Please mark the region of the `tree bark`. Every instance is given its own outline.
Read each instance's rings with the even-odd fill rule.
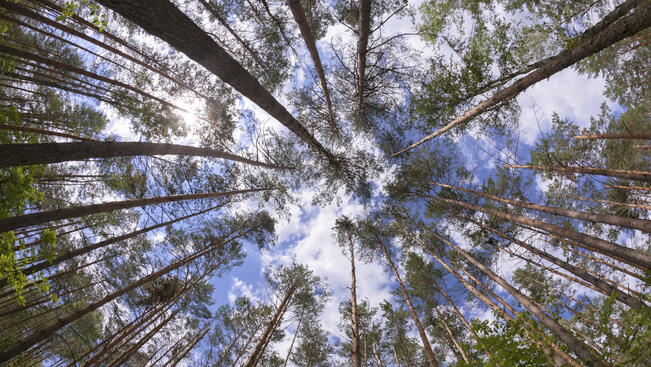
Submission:
[[[171,2],[160,0],[98,0],[99,3],[115,11],[127,19],[140,26],[146,31],[168,43],[173,47],[201,65],[267,112],[314,149],[324,155],[331,163],[335,161],[334,156],[302,125],[247,71],[188,17],[174,6]]]
[[[53,131],[46,130],[21,126],[10,125],[0,124],[0,130],[5,130],[18,131],[38,134],[43,135],[57,136],[76,140],[89,141],[89,142],[96,141],[95,139],[87,138],[75,135]]]
[[[581,212],[554,207],[552,207],[516,200],[505,198],[499,196],[455,186],[431,182],[431,184],[472,194],[492,200],[516,206],[574,219],[578,219],[586,221],[603,223],[626,228],[636,229],[644,232],[651,233],[651,220],[621,217],[612,215],[596,214]]]
[[[574,136],[574,139],[581,140],[592,140],[611,139],[634,140],[651,140],[651,133],[602,133],[604,134],[580,135]]]
[[[302,37],[314,64],[316,72],[319,78],[324,95],[328,111],[330,126],[332,132],[336,132],[336,127],[330,94],[327,86],[327,82],[319,54],[316,45],[316,41],[309,24],[302,6],[300,0],[286,0],[289,7],[301,33]]]
[[[583,33],[579,38],[578,44],[564,50],[558,54],[545,60],[540,67],[501,90],[488,99],[482,102],[455,119],[444,127],[402,150],[390,155],[395,157],[424,143],[458,126],[466,123],[483,112],[500,103],[515,97],[527,88],[596,53],[613,44],[644,30],[651,25],[651,3],[642,1],[642,5],[638,6],[641,0],[629,0],[616,8],[600,22]],[[622,17],[632,7],[637,7],[632,14]]]
[[[148,155],[176,155],[220,158],[266,168],[281,169],[288,168],[253,160],[220,150],[215,149],[164,143],[132,142],[118,142],[88,141],[87,142],[55,143],[23,144],[6,144],[0,145],[0,167],[56,163],[70,161],[79,161],[94,158],[106,158]]]
[[[372,348],[374,357],[378,365],[378,367],[383,367],[383,364],[379,354],[377,350],[377,343],[373,343]]]
[[[504,167],[511,168],[516,168],[531,169],[539,171],[545,171],[543,170],[570,173],[598,175],[633,180],[651,182],[651,172],[631,170],[614,169],[604,168],[585,167],[581,166],[577,167],[547,166],[523,165],[513,165],[505,164]]]
[[[360,116],[363,114],[364,106],[364,91],[366,82],[365,77],[367,56],[368,40],[370,33],[371,3],[371,0],[359,0],[359,16],[358,21],[359,27],[358,32],[357,55],[358,68],[357,99],[357,109]]]
[[[242,194],[272,190],[270,189],[247,189],[213,193],[205,193],[176,195],[119,201],[102,203],[76,207],[59,209],[22,215],[3,219],[0,219],[0,233],[20,228],[47,223],[53,221],[80,217],[100,213],[143,206],[173,202],[192,200],[226,197]]]
[[[422,342],[430,367],[438,367],[438,363],[436,360],[429,341],[425,331],[414,308],[408,293],[396,268],[383,242],[382,241],[378,241],[391,268],[399,284],[403,296],[411,313],[412,318],[415,324]]]
[[[351,321],[352,327],[351,350],[352,367],[361,367],[360,339],[359,338],[359,325],[357,305],[357,285],[356,278],[355,259],[354,246],[351,234],[349,232],[349,249],[351,257],[350,259],[351,265]]]
[[[603,253],[644,270],[651,267],[651,256],[644,254],[640,252],[605,240],[551,224],[529,218],[479,206],[455,200],[426,195],[424,196],[443,202],[466,208],[483,212],[504,219],[542,229],[576,241],[583,244],[593,251]]]

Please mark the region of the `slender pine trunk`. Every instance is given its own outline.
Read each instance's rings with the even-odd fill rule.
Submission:
[[[617,178],[642,181],[651,182],[651,172],[619,169],[600,168],[581,166],[574,167],[552,166],[520,165],[505,164],[504,167],[509,168],[513,168],[530,169],[538,171],[551,171],[576,174],[583,174],[598,175]]]
[[[601,133],[603,134],[579,135],[572,137],[578,140],[597,140],[610,139],[633,140],[651,140],[651,133]]]
[[[205,193],[176,195],[118,201],[68,208],[58,209],[47,211],[28,214],[2,219],[0,221],[0,233],[15,229],[37,225],[54,221],[80,217],[95,214],[150,205],[190,200],[207,199],[226,197],[242,194],[265,191],[268,191],[272,189],[248,189],[244,190],[237,190],[215,193]]]
[[[418,315],[412,303],[408,293],[386,247],[383,242],[379,241],[379,243],[390,266],[399,284],[403,296],[409,309],[413,320],[415,324],[422,342],[430,367],[438,367],[438,363],[436,360],[425,330],[421,323]]]
[[[351,351],[352,367],[361,367],[360,339],[359,332],[359,324],[357,304],[357,286],[355,262],[355,258],[354,245],[351,234],[349,232],[349,245],[351,269],[351,324],[352,328],[351,347]]]

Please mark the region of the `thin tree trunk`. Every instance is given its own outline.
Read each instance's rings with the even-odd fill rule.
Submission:
[[[367,55],[368,41],[370,34],[371,4],[371,0],[360,0],[359,3],[358,31],[357,54],[358,71],[357,92],[357,110],[360,117],[363,113],[364,109],[364,92],[366,85],[366,79],[365,79]]]
[[[0,233],[12,230],[18,228],[33,226],[53,221],[80,217],[104,212],[165,203],[192,200],[216,198],[233,196],[239,194],[267,191],[272,189],[248,189],[244,190],[237,190],[218,193],[205,193],[176,195],[119,201],[68,208],[58,209],[47,211],[28,214],[2,219],[0,221]]]
[[[325,156],[331,164],[336,162],[335,157],[302,125],[247,71],[188,17],[168,1],[148,1],[146,6],[139,0],[98,0],[99,3],[115,11],[141,27],[149,33],[161,39],[190,58],[203,66],[275,118],[310,146]]]
[[[260,357],[264,352],[264,350],[268,342],[280,321],[293,295],[297,288],[297,284],[292,284],[288,289],[283,298],[280,304],[269,323],[266,329],[265,329],[244,366],[247,367],[255,367]]]
[[[651,3],[638,0],[629,0],[616,8],[600,22],[583,33],[579,38],[578,44],[564,50],[555,56],[545,60],[540,67],[514,82],[505,88],[497,92],[493,96],[477,105],[452,121],[444,127],[402,150],[391,155],[395,157],[458,126],[466,123],[478,115],[503,102],[515,97],[529,87],[586,58],[622,40],[646,29],[651,25]],[[630,8],[638,6],[632,14],[622,17]],[[614,23],[611,18],[617,19]],[[637,6],[641,1],[643,5]],[[626,12],[622,12],[623,8]]]
[[[233,347],[243,334],[244,330],[242,328],[237,334],[222,353],[217,361],[214,365],[214,367],[221,367],[221,366],[225,357],[229,355]]]
[[[550,214],[576,219],[593,222],[598,222],[626,228],[636,229],[644,232],[651,233],[651,220],[621,217],[612,215],[596,214],[581,212],[531,203],[524,201],[510,199],[478,191],[466,189],[461,187],[433,182],[431,184],[472,194],[492,200],[528,209],[539,211]]]
[[[373,343],[372,348],[374,357],[378,365],[378,367],[383,367],[383,364],[379,354],[377,350],[377,343]]]
[[[215,149],[164,143],[132,142],[116,142],[88,141],[86,142],[59,143],[19,144],[6,144],[0,145],[0,167],[56,163],[68,161],[79,161],[94,158],[107,158],[146,155],[176,155],[221,158],[261,167],[279,169],[288,168],[253,160],[220,150]]]
[[[356,278],[355,257],[354,246],[351,234],[349,232],[349,245],[351,269],[351,322],[352,326],[351,351],[352,367],[361,367],[360,343],[359,334],[359,325],[357,305],[357,283]]]
[[[578,267],[568,263],[535,247],[495,229],[484,225],[476,221],[469,218],[459,216],[459,217],[499,236],[537,255],[553,264],[558,266],[582,279],[592,285],[591,289],[598,291],[607,297],[609,297],[615,294],[617,300],[627,305],[632,308],[640,311],[644,308],[650,309],[649,307],[636,298],[624,292],[600,278],[589,273],[584,269]],[[542,264],[522,258],[537,266],[542,266]],[[501,246],[493,245],[501,250],[505,250]],[[509,251],[514,256],[519,256],[514,253]]]
[[[579,140],[592,140],[611,139],[634,140],[651,140],[651,133],[602,133],[604,134],[580,135],[575,136],[572,138]]]
[[[262,324],[261,323],[256,329],[248,338],[244,346],[240,351],[237,356],[231,367],[235,367],[240,358],[242,357],[249,345],[257,333],[258,331],[262,326]],[[218,367],[220,366],[216,366],[214,367]]]
[[[96,141],[96,140],[75,135],[52,131],[40,129],[21,126],[10,125],[0,124],[0,130],[6,130],[26,132],[33,133],[41,135],[57,136],[72,139],[86,141]]]
[[[284,361],[283,366],[284,367],[286,367],[290,357],[294,344],[300,328],[303,317],[302,315],[299,320],[293,337]]]
[[[383,242],[379,241],[380,246],[381,246],[388,263],[390,266],[399,284],[403,296],[411,313],[411,315],[415,324],[422,342],[430,367],[438,367],[438,363],[436,360],[429,341],[426,333],[414,308],[408,293],[396,268]]]
[[[583,166],[575,167],[549,166],[521,165],[517,165],[505,164],[504,167],[511,168],[517,168],[530,169],[540,171],[552,171],[570,173],[588,174],[605,176],[625,179],[642,181],[651,182],[651,172],[631,170],[587,167]]]
[[[578,200],[596,202],[610,205],[615,206],[622,206],[641,209],[647,210],[651,210],[651,206],[647,205],[629,203],[625,203],[613,201],[585,198],[578,198]]]
[[[461,346],[459,342],[453,333],[449,325],[440,312],[437,307],[433,307],[436,313],[438,318],[441,322],[449,336],[454,346],[458,351],[465,363],[469,364],[470,360]]]
[[[327,82],[319,54],[316,45],[316,41],[311,29],[300,0],[286,0],[289,7],[301,33],[302,37],[314,64],[316,72],[319,78],[324,95],[328,111],[330,126],[332,132],[336,132],[336,127],[330,94],[327,86]]]
[[[539,319],[541,323],[545,326],[562,341],[567,345],[570,350],[585,362],[588,366],[603,366],[603,363],[593,353],[589,348],[574,336],[566,331],[557,321],[553,319],[535,305],[533,301],[508,283],[502,278],[465,251],[453,243],[433,232],[429,232],[436,238],[454,249],[492,280],[501,286],[525,307],[530,312]]]
[[[39,330],[11,345],[7,347],[4,351],[0,351],[0,363],[3,363],[41,342],[56,332],[69,324],[94,311],[130,291],[135,289],[187,264],[237,238],[237,237],[218,243],[208,246],[187,257],[165,267],[132,283],[109,294],[103,298],[52,322],[45,325]]]
[[[604,185],[608,187],[628,190],[635,191],[651,191],[651,187],[639,186],[616,185],[615,185],[606,183]]]
[[[210,329],[210,327],[206,327],[204,331],[202,332],[196,337],[194,339],[181,355],[176,359],[174,363],[171,364],[171,367],[176,367],[180,361],[184,358],[208,332]]]
[[[401,367],[400,364],[399,360],[395,346],[396,345],[392,345],[393,355],[394,353],[395,362],[397,367]]]
[[[651,256],[647,255],[635,250],[595,237],[591,236],[569,229],[537,220],[492,209],[455,200],[428,195],[424,196],[443,202],[493,215],[500,218],[542,229],[562,236],[583,244],[593,251],[603,253],[644,270],[651,267]]]

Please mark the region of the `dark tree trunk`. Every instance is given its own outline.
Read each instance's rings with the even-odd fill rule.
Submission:
[[[143,206],[173,202],[192,200],[217,198],[249,193],[272,190],[270,189],[250,189],[246,190],[237,190],[218,193],[205,193],[176,195],[119,201],[53,210],[22,215],[3,219],[0,220],[0,233],[12,230],[18,228],[33,226],[53,221],[80,217],[100,213]]]

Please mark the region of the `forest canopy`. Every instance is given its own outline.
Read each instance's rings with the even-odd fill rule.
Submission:
[[[0,0],[0,366],[400,367],[541,366],[651,366],[651,102],[651,0]]]

